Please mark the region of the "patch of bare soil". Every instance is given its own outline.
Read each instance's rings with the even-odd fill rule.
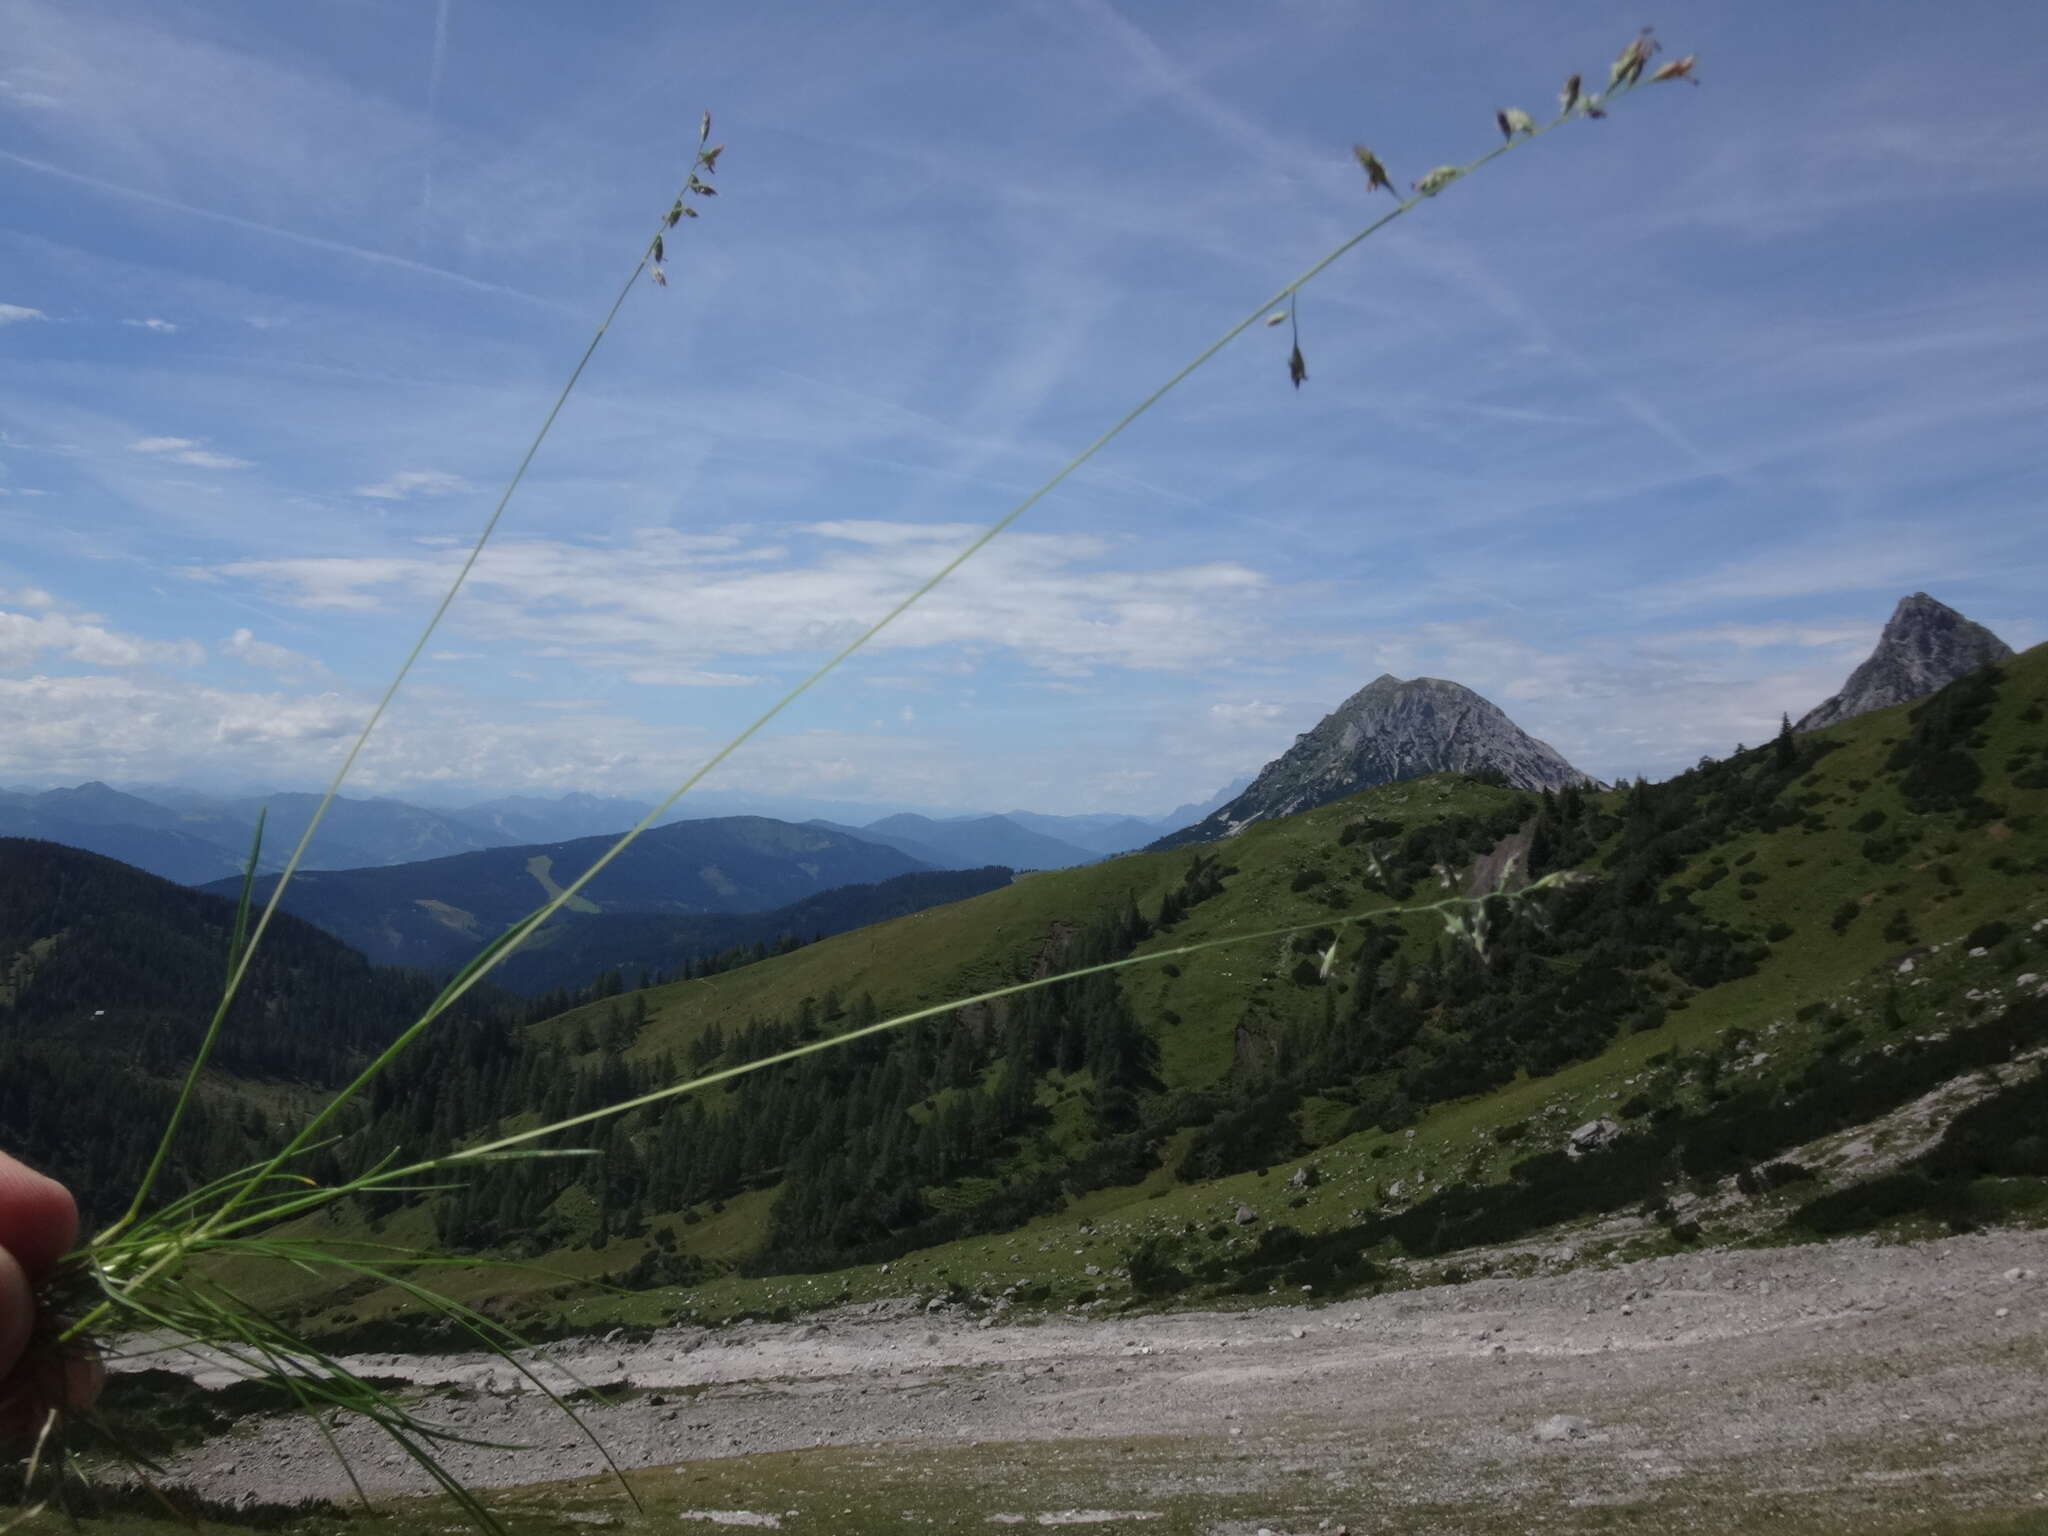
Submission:
[[[1219,1477],[1245,1487],[1312,1484],[1333,1500],[1355,1491],[1374,1514],[1351,1530],[1496,1529],[1461,1515],[1546,1488],[1558,1507],[1594,1515],[1665,1508],[1680,1488],[1699,1498],[1936,1515],[2048,1507],[2048,1233],[1996,1232],[1910,1246],[1851,1241],[1797,1248],[1697,1252],[1608,1269],[1440,1287],[1325,1305],[1105,1319],[1060,1316],[983,1326],[963,1315],[883,1302],[786,1325],[664,1331],[643,1344],[587,1340],[547,1347],[528,1363],[555,1386],[620,1386],[613,1402],[581,1407],[587,1426],[628,1469],[830,1445],[900,1450],[1144,1437],[1186,1447],[1150,1493],[1198,1488]],[[532,1385],[494,1358],[373,1356],[351,1362],[365,1374],[409,1379],[430,1395],[430,1416],[461,1433],[522,1448],[446,1447],[446,1462],[475,1487],[526,1484],[599,1472],[595,1449]],[[302,1419],[254,1420],[167,1468],[172,1478],[220,1499],[347,1498],[349,1485],[322,1438]],[[424,1490],[428,1480],[368,1427],[344,1422],[334,1432],[368,1490]],[[1142,1509],[1144,1489],[1102,1487],[1106,1509]]]

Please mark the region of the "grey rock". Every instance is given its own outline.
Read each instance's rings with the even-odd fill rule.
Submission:
[[[1291,815],[1376,786],[1443,772],[1499,771],[1514,787],[1536,790],[1596,783],[1546,744],[1525,734],[1494,704],[1459,683],[1430,678],[1400,680],[1387,673],[1361,689],[1263,769],[1244,792],[1203,819],[1151,845],[1154,850],[1216,840],[1233,835],[1252,822]]]
[[[1250,1225],[1257,1221],[1257,1213],[1250,1207],[1246,1205],[1241,1205],[1237,1208],[1234,1218],[1236,1224],[1242,1226]]]
[[[1288,1187],[1297,1190],[1306,1190],[1316,1187],[1320,1180],[1319,1172],[1312,1166],[1304,1165],[1296,1170],[1288,1182]]]
[[[1579,1417],[1559,1414],[1551,1416],[1537,1424],[1532,1431],[1532,1439],[1540,1443],[1548,1443],[1586,1439],[1592,1429],[1589,1421]]]
[[[1577,1157],[1606,1146],[1619,1137],[1622,1132],[1618,1123],[1604,1118],[1588,1122],[1573,1130],[1568,1137],[1567,1156]]]
[[[1926,697],[1972,671],[2008,658],[2014,653],[1998,636],[1924,593],[1918,591],[1900,600],[1871,655],[1851,673],[1842,690],[1803,716],[1794,728],[1803,732],[1823,728],[1869,712]]]

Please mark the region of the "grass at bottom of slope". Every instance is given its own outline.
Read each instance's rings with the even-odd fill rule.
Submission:
[[[1557,1536],[1702,1529],[1749,1536],[2048,1536],[2048,1509],[2035,1508],[2031,1490],[2009,1486],[1959,1488],[1929,1474],[1905,1490],[1885,1468],[1845,1466],[1821,1485],[1778,1494],[1745,1463],[1689,1469],[1663,1480],[1624,1479],[1625,1492],[1588,1467],[1584,1448],[1536,1457],[1509,1489],[1461,1472],[1416,1476],[1415,1457],[1371,1446],[1234,1440],[1218,1436],[943,1444],[909,1441],[738,1456],[645,1470],[631,1474],[642,1508],[635,1511],[608,1481],[581,1479],[500,1491],[489,1502],[511,1536],[567,1536],[594,1529],[631,1533],[769,1529],[875,1536],[899,1532],[1072,1528],[1114,1536],[1248,1536],[1256,1530],[1385,1532],[1411,1536],[1505,1536],[1539,1529]],[[293,1519],[273,1513],[260,1526],[296,1536],[441,1536],[458,1528],[444,1499],[380,1499],[377,1512],[324,1512]],[[85,1529],[108,1536],[164,1536],[179,1530],[225,1533],[258,1525],[217,1508],[190,1525],[129,1515],[93,1520]],[[57,1530],[62,1517],[45,1516],[30,1528]]]

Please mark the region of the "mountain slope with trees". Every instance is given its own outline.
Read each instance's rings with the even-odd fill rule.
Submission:
[[[79,1192],[91,1220],[108,1218],[140,1176],[173,1103],[173,1087],[199,1046],[225,980],[234,905],[107,858],[45,841],[0,838],[0,1145],[61,1178]],[[182,1136],[162,1193],[175,1195],[200,1173],[217,1174],[275,1149],[284,1106],[302,1089],[338,1085],[418,1015],[437,988],[423,975],[373,967],[358,953],[294,916],[276,916],[228,1018],[206,1087]],[[520,1021],[510,1005],[486,990],[459,1006],[455,1027],[505,1033]]]
[[[2048,1165],[2029,1162],[2027,1081],[1996,1075],[2048,1041],[2048,1015],[2012,979],[2048,971],[2048,647],[1922,700],[1707,762],[1665,783],[1531,792],[1447,774],[1382,786],[1299,815],[1258,822],[1224,845],[1152,852],[1025,878],[978,896],[690,980],[604,997],[521,1028],[479,1016],[436,1029],[365,1102],[339,1157],[446,1149],[504,1122],[572,1114],[919,1007],[1123,955],[1150,961],[932,1018],[591,1128],[592,1159],[496,1165],[451,1193],[360,1209],[361,1230],[473,1252],[546,1255],[551,1268],[637,1287],[690,1283],[694,1296],[795,1294],[777,1275],[944,1277],[1023,1261],[1017,1230],[1042,1234],[1034,1268],[1131,1297],[1371,1274],[1367,1255],[1430,1257],[1627,1207],[1663,1213],[1667,1241],[1688,1242],[1674,1209],[1701,1180],[1794,1178],[1773,1168],[1804,1138],[1859,1125],[1963,1074],[1993,1074],[1958,1151],[1866,1196],[1833,1187],[1798,1197],[1801,1222],[1850,1224],[1884,1213],[2048,1208]],[[540,1283],[450,1270],[447,1283],[516,1308]],[[1100,1249],[1102,1223],[1121,1234],[1110,1278],[1084,1278],[1060,1254]],[[371,1316],[399,1299],[354,1297],[328,1320]]]
[[[1937,942],[1998,950],[2012,970],[2044,946],[2029,924],[2048,915],[2048,648],[1964,679],[1931,699],[1812,735],[1791,734],[1661,783],[1530,793],[1451,776],[1404,782],[1250,828],[1224,846],[1149,853],[1052,874],[696,982],[598,1001],[491,1046],[471,1078],[482,1045],[451,1030],[378,1094],[371,1143],[442,1145],[468,1117],[509,1101],[564,1115],[869,1022],[886,1013],[1116,956],[1162,954],[1158,961],[951,1013],[612,1123],[592,1134],[601,1156],[579,1167],[526,1164],[491,1171],[431,1211],[438,1239],[457,1247],[537,1253],[635,1284],[873,1265],[930,1250],[917,1272],[939,1272],[1023,1225],[1065,1232],[1108,1211],[1211,1212],[1270,1168],[1307,1160],[1348,1168],[1355,1240],[1431,1254],[1681,1190],[1678,1167],[1726,1176],[2048,1039],[2048,1009],[1988,1015],[1951,1039],[1919,994],[1868,989]],[[1258,1255],[1225,1229],[1155,1249],[1163,1269],[1226,1275]],[[1591,1099],[1631,1156],[1588,1160],[1562,1144],[1567,1123],[1529,1114]],[[1407,1158],[1407,1131],[1461,1149],[1420,1184],[1374,1177],[1381,1153]],[[1175,956],[1161,952],[1293,922],[1304,932]],[[1507,871],[1506,886],[1478,907],[1444,905],[1484,871]],[[1301,1252],[1277,1247],[1257,1263],[1288,1269]],[[1151,1259],[1126,1254],[1134,1288]],[[1570,872],[1539,892],[1521,882]]]

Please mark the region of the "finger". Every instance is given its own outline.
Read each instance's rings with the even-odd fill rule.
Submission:
[[[39,1278],[76,1243],[78,1224],[77,1208],[71,1194],[59,1183],[34,1172],[4,1153],[0,1153],[0,1248],[9,1251],[30,1278]]]
[[[34,1302],[30,1284],[22,1268],[4,1247],[0,1247],[0,1395],[4,1395],[5,1386],[28,1342],[34,1319]]]

